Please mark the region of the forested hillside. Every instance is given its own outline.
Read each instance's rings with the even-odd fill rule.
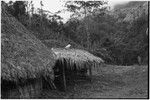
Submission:
[[[122,65],[130,65],[138,63],[138,57],[142,57],[142,64],[148,64],[148,35],[146,34],[146,30],[148,33],[148,3],[143,1],[129,2],[125,4],[120,5],[116,5],[113,10],[106,9],[108,8],[102,6],[108,3],[103,1],[94,3],[88,2],[82,1],[84,2],[66,2],[65,6],[68,12],[69,11],[74,13],[66,23],[63,22],[61,17],[56,13],[52,15],[50,11],[46,11],[42,9],[43,5],[41,1],[41,6],[37,9],[34,8],[34,4],[31,2],[17,1],[13,2],[6,3],[8,12],[18,19],[27,29],[33,31],[35,36],[39,39],[50,48],[55,47],[65,47],[70,42],[72,48],[79,48],[86,49],[96,55],[103,58],[107,64],[108,63]]]

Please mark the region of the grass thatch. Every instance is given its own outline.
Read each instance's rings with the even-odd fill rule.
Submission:
[[[67,61],[66,62],[68,67],[73,67],[74,65],[75,64],[77,68],[81,69],[82,68],[89,67],[94,65],[95,67],[98,63],[99,66],[99,64],[104,62],[101,58],[97,57],[92,54],[91,54],[88,52],[84,50],[76,49],[68,49],[56,48],[52,48],[52,51],[57,55],[57,59],[60,60],[62,60],[62,62],[64,62],[63,60]]]
[[[53,78],[53,73],[52,66],[54,66],[55,60],[54,61],[54,56],[55,54],[50,51],[44,44],[33,36],[31,32],[30,32],[16,19],[7,12],[5,7],[2,4],[1,29],[1,41],[2,45],[1,52],[1,79],[4,80],[13,81],[17,81],[18,83],[18,80],[22,79],[24,80],[30,78],[38,78],[42,76],[49,76],[52,80]]]

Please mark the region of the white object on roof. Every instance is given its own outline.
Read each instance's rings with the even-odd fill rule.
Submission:
[[[69,43],[65,48],[67,49],[71,47],[71,45]]]

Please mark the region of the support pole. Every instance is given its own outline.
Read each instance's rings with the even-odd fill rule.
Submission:
[[[92,82],[91,77],[92,79],[91,75],[92,77],[92,67],[90,63],[89,71],[90,81],[91,82]]]
[[[89,71],[90,76],[92,76],[92,68],[90,66]]]
[[[49,83],[52,89],[56,90],[57,89],[54,83],[52,82],[54,81],[49,80]]]
[[[64,89],[66,92],[66,83],[65,70],[65,65],[67,64],[63,64],[62,68],[63,68],[62,72],[63,76],[63,81]]]

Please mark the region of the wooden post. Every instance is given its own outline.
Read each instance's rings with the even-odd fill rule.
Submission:
[[[142,57],[138,56],[138,64],[141,65],[141,58]]]
[[[53,89],[57,89],[53,81],[51,81],[51,83],[53,87]]]
[[[64,90],[66,91],[66,84],[65,71],[65,65],[67,64],[63,64],[62,67],[63,71],[62,69],[63,79]],[[64,63],[64,62],[63,61],[63,63]]]
[[[48,83],[52,89],[55,89],[53,90],[57,89],[54,83],[50,78],[48,82]]]
[[[92,76],[92,68],[90,66],[89,71],[90,76]]]

